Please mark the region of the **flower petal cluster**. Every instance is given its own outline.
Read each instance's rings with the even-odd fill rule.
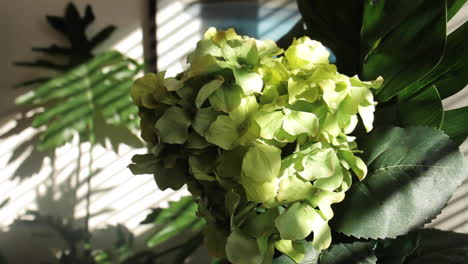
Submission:
[[[343,200],[354,176],[361,180],[366,176],[367,167],[358,156],[359,151],[354,137],[350,136],[361,119],[366,130],[371,131],[375,104],[371,88],[379,88],[383,80],[361,81],[357,76],[349,77],[338,73],[336,66],[328,62],[330,52],[320,43],[305,37],[296,39],[285,52],[270,40],[262,41],[239,35],[232,29],[221,31],[210,28],[187,59],[190,67],[175,77],[166,78],[164,73],[148,74],[136,81],[131,91],[132,98],[140,110],[142,137],[149,145],[151,153],[134,157],[131,169],[136,173],[154,173],[158,187],[177,189],[186,184],[193,195],[200,196],[199,214],[207,220],[205,243],[213,255],[226,257],[233,263],[271,263],[275,248],[299,262],[302,257],[300,240],[311,240],[314,247],[319,250],[327,248],[331,242],[331,233],[328,222],[333,216],[332,204]]]

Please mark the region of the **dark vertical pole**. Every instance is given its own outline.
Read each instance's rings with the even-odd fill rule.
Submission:
[[[156,16],[158,9],[157,0],[148,0],[148,32],[147,30],[148,36],[148,46],[147,50],[148,54],[147,59],[147,65],[148,63],[147,71],[152,72],[158,72],[158,65],[157,61],[158,57],[157,46],[157,29]]]

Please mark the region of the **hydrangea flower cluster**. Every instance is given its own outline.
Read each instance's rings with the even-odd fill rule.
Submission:
[[[211,27],[188,58],[189,68],[175,77],[166,78],[164,72],[148,74],[137,80],[131,90],[131,98],[138,105],[143,139],[149,144],[150,154],[136,155],[130,167],[134,173],[152,173],[160,189],[178,189],[186,184],[193,195],[199,197],[199,215],[206,218],[205,243],[214,256],[227,257],[231,263],[271,263],[275,248],[298,262],[304,257],[301,241],[307,238],[317,250],[326,249],[331,243],[331,233],[328,222],[333,216],[332,204],[343,200],[354,176],[361,180],[366,176],[367,168],[363,161],[356,155],[359,151],[353,137],[349,135],[359,123],[358,114],[367,132],[371,130],[376,102],[370,89],[379,88],[383,80],[361,81],[357,76],[349,77],[338,73],[335,65],[329,63],[330,52],[320,43],[304,37],[295,40],[285,52],[270,40],[262,41],[239,35],[232,29],[220,32]]]

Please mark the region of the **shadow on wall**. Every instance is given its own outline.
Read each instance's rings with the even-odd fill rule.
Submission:
[[[95,257],[102,260],[109,258],[122,260],[132,254],[134,248],[147,249],[138,253],[140,257],[150,256],[169,257],[174,251],[174,246],[188,238],[187,233],[169,240],[167,244],[149,250],[145,243],[158,227],[147,226],[138,230],[136,237],[122,225],[102,227],[110,223],[131,221],[134,229],[149,206],[156,206],[181,193],[160,191],[154,196],[154,179],[145,180],[144,176],[127,183],[130,177],[127,167],[134,150],[142,147],[141,141],[132,134],[132,128],[137,128],[136,109],[128,95],[128,90],[140,68],[137,62],[118,53],[106,52],[78,63],[52,80],[38,85],[23,97],[25,105],[21,106],[14,121],[6,120],[2,125],[2,158],[8,170],[0,186],[4,191],[0,197],[6,196],[12,198],[10,203],[0,210],[0,221],[6,223],[8,219],[18,217],[8,228],[3,228],[0,238],[0,250],[11,263],[31,263],[32,259],[46,263],[68,263],[70,259]],[[141,49],[141,43],[126,39],[121,42],[127,42],[124,52],[131,54],[134,49]],[[60,44],[40,50],[51,55],[65,51]],[[26,65],[34,66],[54,65],[41,60]],[[56,26],[68,20],[54,17],[52,24]],[[105,32],[92,39],[104,40],[109,31]],[[87,244],[103,250],[83,250]],[[120,156],[109,157],[110,147]],[[69,7],[66,12],[77,17],[76,11]],[[86,9],[83,18],[94,16]],[[129,28],[126,34],[135,32],[134,28]],[[31,207],[35,210],[23,212]]]

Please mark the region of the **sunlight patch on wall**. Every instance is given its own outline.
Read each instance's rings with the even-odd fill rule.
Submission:
[[[166,76],[174,76],[187,68],[186,57],[194,48],[197,42],[202,36],[202,21],[199,16],[200,12],[200,5],[188,5],[180,1],[176,1],[170,2],[166,1],[166,5],[159,10],[156,16],[157,38],[157,42],[158,70],[166,70]]]

